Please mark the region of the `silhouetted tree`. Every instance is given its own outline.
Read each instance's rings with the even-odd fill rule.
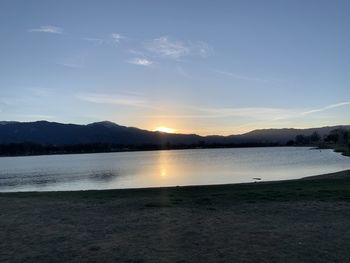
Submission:
[[[328,134],[325,138],[324,141],[330,143],[337,143],[338,141],[338,136],[339,138],[338,134],[332,133]]]
[[[298,134],[295,138],[295,142],[298,146],[299,145],[309,144],[309,138],[306,136],[300,134],[299,136]]]
[[[293,140],[289,140],[286,144],[287,146],[291,146],[295,145],[295,141]]]
[[[325,142],[333,143],[338,144],[348,144],[350,136],[349,135],[349,131],[345,129],[341,128],[333,130],[324,138]]]
[[[319,134],[318,134],[316,131],[312,133],[309,137],[310,142],[315,143],[319,142],[321,138]]]

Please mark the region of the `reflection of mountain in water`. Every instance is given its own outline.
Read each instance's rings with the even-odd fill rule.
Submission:
[[[110,172],[100,171],[95,171],[97,172],[93,172],[88,175],[88,178],[91,180],[102,182],[109,182],[115,179],[118,175],[116,172],[108,171]]]
[[[28,174],[24,177],[22,173],[11,173],[1,177],[0,183],[0,187],[13,187],[19,185],[25,186],[26,185],[35,185],[39,187],[45,187],[45,186],[59,183],[74,182],[84,180],[91,180],[101,182],[110,182],[118,176],[118,172],[107,171],[93,171],[89,173],[81,172],[83,173],[73,173],[75,172],[60,174],[62,173],[57,173],[49,172],[45,173],[39,172],[35,172]]]

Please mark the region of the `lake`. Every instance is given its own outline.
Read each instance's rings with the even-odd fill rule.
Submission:
[[[73,190],[102,189],[139,188],[148,187],[197,185],[253,182],[255,177],[259,177],[264,181],[293,179],[350,169],[350,158],[329,150],[314,150],[307,147],[267,147],[263,148],[204,149],[160,151],[130,152],[40,156],[14,157],[6,157],[0,158],[0,192],[21,191],[50,191]]]

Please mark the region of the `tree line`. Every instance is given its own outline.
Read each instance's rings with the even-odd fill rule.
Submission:
[[[273,142],[269,143],[265,142],[229,143],[207,143],[204,141],[198,141],[197,143],[187,144],[172,144],[168,142],[165,142],[161,144],[144,144],[140,145],[134,144],[119,144],[101,143],[81,144],[59,145],[38,144],[29,142],[21,143],[0,144],[0,156],[40,155],[55,154],[91,153],[110,152],[135,151],[182,149],[211,148],[229,148],[248,147],[289,146],[321,146],[332,148],[337,148],[341,147],[340,151],[350,153],[350,130],[341,128],[330,131],[330,133],[322,137],[317,131],[309,135],[297,135],[294,140],[290,140],[285,144]]]
[[[331,130],[328,134],[322,137],[320,136],[318,132],[314,132],[310,135],[306,136],[301,134],[296,136],[294,140],[288,142],[287,144],[290,145],[309,145],[326,144],[345,145],[349,146],[350,140],[350,130],[348,130],[344,128],[339,128],[337,129]]]
[[[144,144],[140,145],[132,144],[110,144],[104,143],[82,144],[58,145],[51,145],[31,143],[30,142],[24,143],[18,143],[0,144],[0,156],[12,156],[35,155],[63,154],[86,153],[116,152],[131,151],[139,151],[162,150],[190,149],[203,148],[227,148],[252,147],[283,146],[277,143],[230,143],[226,144],[222,143],[205,143],[202,141],[198,141],[198,143],[188,144],[172,144],[168,142],[161,144]]]

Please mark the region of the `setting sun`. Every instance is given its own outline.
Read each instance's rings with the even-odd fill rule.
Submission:
[[[167,133],[175,133],[176,131],[175,129],[167,127],[161,126],[160,126],[156,128],[155,127],[155,131]]]

